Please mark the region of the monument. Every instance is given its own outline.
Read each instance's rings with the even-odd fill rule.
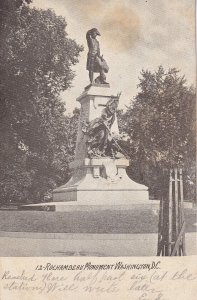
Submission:
[[[148,200],[148,187],[135,182],[127,176],[126,169],[129,165],[129,160],[120,137],[117,120],[116,113],[120,99],[121,93],[117,93],[106,81],[106,74],[109,69],[107,64],[100,52],[100,47],[97,38],[100,33],[95,27],[87,32],[86,37],[89,50],[87,60],[87,69],[89,73],[90,84],[86,87],[82,93],[76,100],[80,102],[81,106],[76,147],[75,159],[70,165],[73,174],[70,180],[64,185],[59,187],[53,191],[53,202],[63,202],[67,205],[127,205],[143,203]],[[99,73],[99,75],[94,81],[94,73]]]

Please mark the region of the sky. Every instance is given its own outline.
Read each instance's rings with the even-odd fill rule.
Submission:
[[[85,86],[89,84],[88,72],[86,69],[86,62],[88,49],[86,42],[86,32],[93,27],[97,27],[101,35],[98,39],[100,44],[101,51],[108,64],[110,69],[107,75],[107,80],[113,90],[122,92],[119,107],[124,109],[129,105],[133,98],[137,93],[137,85],[139,82],[140,73],[142,69],[153,71],[161,65],[166,69],[174,67],[180,70],[180,74],[185,76],[189,84],[195,84],[196,80],[195,75],[196,62],[195,61],[195,0],[33,0],[33,7],[44,9],[52,9],[59,15],[64,16],[67,23],[66,30],[70,38],[75,39],[77,43],[84,46],[84,51],[80,54],[79,62],[74,68],[76,75],[71,88],[61,94],[61,98],[66,104],[67,112],[71,113],[75,107],[80,107],[76,99],[83,91]]]

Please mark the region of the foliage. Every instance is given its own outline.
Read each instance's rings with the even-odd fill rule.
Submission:
[[[166,71],[160,66],[156,72],[142,71],[138,86],[139,92],[133,101],[127,111],[119,116],[121,120],[121,129],[127,132],[131,140],[130,155],[132,163],[129,173],[134,179],[149,186],[151,192],[157,197],[159,188],[162,184],[161,179],[161,174],[163,169],[178,166],[184,167],[186,187],[186,196],[194,199],[195,181],[195,92],[193,88],[187,86],[184,76],[180,76],[179,72],[174,68]]]
[[[68,165],[73,155],[73,146],[70,141],[70,134],[68,128],[71,121],[65,115],[65,106],[59,97],[60,92],[70,87],[74,74],[71,67],[76,64],[82,48],[73,40],[67,37],[65,20],[61,17],[57,17],[53,11],[32,9],[22,1],[21,5],[13,5],[20,2],[8,0],[2,2],[0,7],[4,12],[1,21],[0,50],[0,122],[0,140],[1,144],[0,155],[1,164],[0,169],[0,185],[1,201],[38,201],[43,200],[44,195],[49,192],[57,185],[68,179],[69,171]]]

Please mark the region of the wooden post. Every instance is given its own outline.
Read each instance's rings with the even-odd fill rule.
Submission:
[[[186,255],[185,246],[185,228],[184,209],[183,194],[183,190],[182,169],[170,169],[169,178],[169,183],[168,192],[169,190],[168,200],[165,196],[165,187],[163,190],[163,194],[161,198],[160,205],[159,221],[158,244],[157,255],[168,256],[177,256]]]
[[[185,225],[185,221],[183,224],[180,232],[175,243],[171,256],[173,256],[177,254],[178,252],[179,245],[182,238],[183,233],[184,235]]]
[[[160,204],[159,215],[158,230],[158,241],[157,252],[157,256],[160,256],[160,254],[162,250],[162,233],[161,233],[163,225],[163,219],[162,221],[163,215],[163,211],[162,207],[163,203],[162,204],[163,200],[163,196],[161,194]]]
[[[172,169],[170,169],[170,173],[169,188],[169,206],[168,223],[168,255],[171,255],[172,238]]]
[[[178,201],[178,183],[177,179],[178,181],[177,174],[177,168],[174,169],[174,173],[175,189],[175,200],[174,198],[175,202],[175,235],[176,239],[177,239],[179,227],[179,216]]]
[[[184,207],[183,192],[183,182],[182,173],[182,169],[180,169],[179,173],[180,171],[180,209],[181,219],[182,223],[185,222],[184,211]],[[182,238],[182,246],[183,256],[186,256],[185,243],[185,233],[184,231]],[[181,227],[180,225],[180,229],[181,231]]]

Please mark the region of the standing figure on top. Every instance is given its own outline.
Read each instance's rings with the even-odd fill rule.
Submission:
[[[86,37],[89,50],[87,58],[87,70],[89,71],[89,75],[90,83],[93,83],[94,77],[94,73],[99,73],[100,75],[95,79],[95,83],[100,84],[107,84],[106,80],[106,76],[105,73],[107,73],[109,69],[106,62],[100,54],[100,49],[99,42],[96,37],[97,37],[97,35],[101,36],[99,32],[96,28],[92,28],[86,33]]]

